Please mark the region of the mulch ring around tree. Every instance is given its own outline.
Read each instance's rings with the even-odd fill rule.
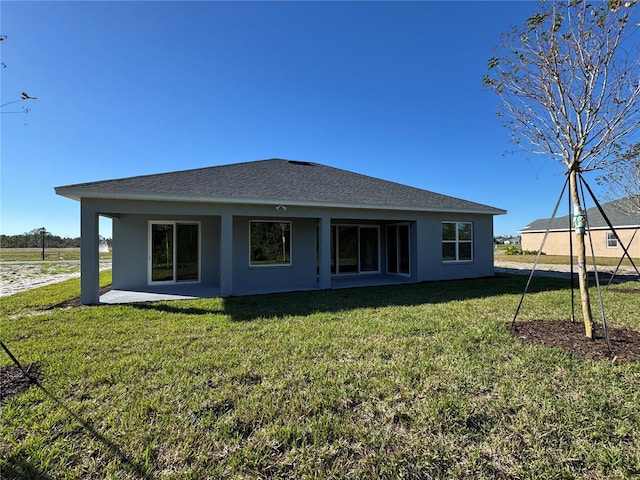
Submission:
[[[8,366],[0,367],[0,401],[5,402],[10,398],[25,392],[36,384],[29,380],[21,370],[15,365]],[[42,380],[43,376],[39,366],[36,364],[31,364],[23,367],[29,376],[38,382]]]
[[[640,294],[640,288],[630,288],[632,289],[626,288],[609,288],[610,291],[622,293],[639,294]]]
[[[608,334],[611,347],[611,355],[609,352],[603,330],[601,325],[597,325],[593,340],[586,337],[583,322],[534,320],[523,322],[515,322],[513,329],[508,322],[507,327],[515,337],[523,341],[545,346],[561,348],[570,354],[584,359],[596,361],[608,360],[617,363],[633,362],[640,360],[640,332],[626,328],[608,327]]]

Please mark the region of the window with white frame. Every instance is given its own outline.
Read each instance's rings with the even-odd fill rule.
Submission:
[[[606,240],[607,244],[607,248],[617,248],[618,246],[618,238],[615,232],[607,232],[607,236]]]
[[[250,221],[250,266],[256,266],[291,265],[291,222],[285,221]]]
[[[473,230],[471,222],[442,222],[442,258],[444,262],[452,262],[471,261],[473,252]]]

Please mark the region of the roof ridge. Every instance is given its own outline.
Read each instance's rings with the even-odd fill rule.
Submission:
[[[277,201],[303,205],[326,205],[362,208],[374,208],[463,211],[502,214],[504,210],[452,196],[328,165],[298,160],[272,158],[258,160],[143,175],[56,187],[56,193],[75,199],[86,198],[117,198],[184,201],[237,202],[248,202]]]

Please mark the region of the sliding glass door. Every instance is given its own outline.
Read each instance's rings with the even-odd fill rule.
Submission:
[[[150,283],[162,283],[195,282],[199,281],[200,259],[199,223],[167,222],[151,222],[150,227],[150,238],[149,277]]]
[[[174,261],[174,224],[151,224],[151,282],[160,282],[173,281]]]
[[[358,226],[337,226],[337,232],[338,256],[337,265],[338,263],[338,273],[358,273]]]
[[[199,281],[199,229],[197,224],[184,224],[178,223],[176,226],[176,258],[175,281],[179,282],[184,281]]]
[[[379,272],[379,260],[380,256],[379,247],[379,226],[353,225],[333,225],[331,229],[331,273],[336,274],[373,273]]]
[[[410,275],[410,243],[409,224],[394,224],[387,226],[386,234],[387,242],[387,272],[394,274]]]
[[[359,266],[360,272],[379,272],[379,231],[378,227],[369,227],[361,226],[359,230],[360,235],[359,242]]]

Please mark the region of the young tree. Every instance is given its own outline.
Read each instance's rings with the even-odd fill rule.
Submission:
[[[578,185],[579,173],[600,168],[615,155],[616,144],[638,136],[640,127],[640,56],[638,50],[637,0],[626,1],[614,0],[602,2],[542,0],[539,12],[531,16],[522,28],[515,27],[501,36],[502,43],[488,63],[489,70],[483,81],[484,85],[497,94],[501,100],[499,116],[511,132],[512,140],[528,151],[556,159],[566,165],[574,214],[579,215],[585,209],[580,200]],[[578,260],[578,273],[586,337],[593,338],[593,321],[587,278],[584,230],[576,228],[575,241]]]

